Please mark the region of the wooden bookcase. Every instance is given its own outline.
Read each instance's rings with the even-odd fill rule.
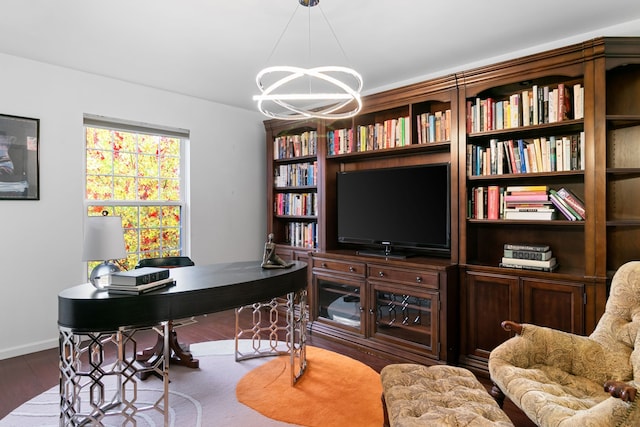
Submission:
[[[443,77],[365,97],[363,110],[356,118],[332,121],[316,120],[301,122],[267,121],[268,207],[268,230],[276,235],[280,255],[286,258],[313,261],[308,252],[353,264],[357,249],[337,242],[335,185],[337,172],[445,162],[451,163],[451,256],[445,261],[456,268],[455,281],[447,280],[442,291],[451,296],[440,310],[449,313],[438,335],[451,341],[451,326],[460,330],[456,345],[449,345],[445,360],[451,364],[452,350],[458,351],[457,363],[486,375],[486,361],[491,350],[510,335],[499,328],[502,320],[536,323],[580,334],[590,334],[604,311],[609,280],[616,269],[626,261],[640,258],[640,201],[634,195],[640,187],[640,66],[640,38],[604,37]],[[476,218],[469,213],[475,188],[544,185],[551,189],[568,188],[585,203],[585,220],[571,221],[559,215],[550,220],[516,220]],[[567,170],[543,169],[533,172],[510,172],[508,167],[485,174],[470,168],[474,152],[485,150],[497,141],[542,140],[573,138],[579,148],[575,161]],[[573,102],[563,120],[524,121],[521,107],[517,124],[503,121],[503,126],[468,126],[472,118],[488,120],[492,115],[475,115],[474,104],[511,101],[534,88],[558,89],[572,100],[578,86],[582,88],[582,113],[576,116]],[[276,161],[273,157],[273,141],[276,136],[293,135],[309,129],[317,131],[316,188],[274,188],[273,168],[299,160]],[[398,340],[375,340],[375,320],[363,320],[364,329],[356,333],[322,318],[319,295],[327,270],[310,268],[310,323],[319,322],[321,333],[390,353],[393,344],[409,359],[425,361],[418,346]],[[278,193],[315,191],[318,207],[314,217],[294,220],[317,222],[317,245],[312,248],[291,247],[286,238],[285,223],[293,219],[274,214],[274,201]],[[499,267],[505,243],[549,244],[561,267],[552,272],[520,270]],[[405,122],[402,144],[372,148],[376,142],[356,137],[377,125],[392,121]],[[331,278],[352,285],[355,280],[367,296],[362,310],[373,309],[372,289],[389,290],[388,283],[331,271]],[[427,112],[448,117],[451,131],[434,136],[426,144],[418,122]],[[335,146],[333,135],[355,135],[354,145]],[[427,359],[442,363],[439,355],[429,354]],[[418,261],[428,270],[428,257]],[[360,257],[365,267],[373,261]],[[417,298],[431,297],[421,292]],[[460,322],[451,320],[454,312]]]

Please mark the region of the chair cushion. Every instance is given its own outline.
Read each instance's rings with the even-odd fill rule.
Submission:
[[[410,427],[443,425],[488,427],[513,426],[510,420],[471,372],[462,368],[441,365],[428,367],[416,364],[391,364],[381,370],[381,379],[390,425],[394,427]]]

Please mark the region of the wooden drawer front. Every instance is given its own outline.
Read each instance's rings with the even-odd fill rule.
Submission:
[[[364,276],[365,272],[365,263],[349,262],[340,261],[318,258],[313,258],[313,268],[317,268],[329,271],[333,271],[338,272],[347,273],[360,276]]]
[[[386,266],[376,265],[370,265],[368,269],[368,277],[372,279],[389,281],[421,286],[429,288],[439,288],[438,272],[430,271],[411,270],[390,268]]]

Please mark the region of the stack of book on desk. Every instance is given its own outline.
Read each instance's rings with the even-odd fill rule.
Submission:
[[[128,294],[140,294],[175,284],[174,278],[169,277],[169,269],[165,268],[147,267],[114,273],[110,274],[109,283],[106,287],[109,293]]]
[[[504,251],[502,260],[500,267],[542,271],[551,272],[558,268],[556,258],[552,256],[552,252],[549,245],[519,244],[512,244],[508,243],[504,245]]]

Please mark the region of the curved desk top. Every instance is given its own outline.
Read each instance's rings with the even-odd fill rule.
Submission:
[[[176,268],[170,270],[170,274],[176,281],[176,285],[139,295],[119,295],[97,290],[91,284],[87,283],[63,290],[58,294],[58,325],[79,332],[91,332],[114,331],[123,326],[128,327],[150,326],[163,321],[188,317],[221,311],[267,300],[303,289],[307,286],[307,263],[296,261],[292,267],[285,269],[262,269],[259,261],[251,261]]]

